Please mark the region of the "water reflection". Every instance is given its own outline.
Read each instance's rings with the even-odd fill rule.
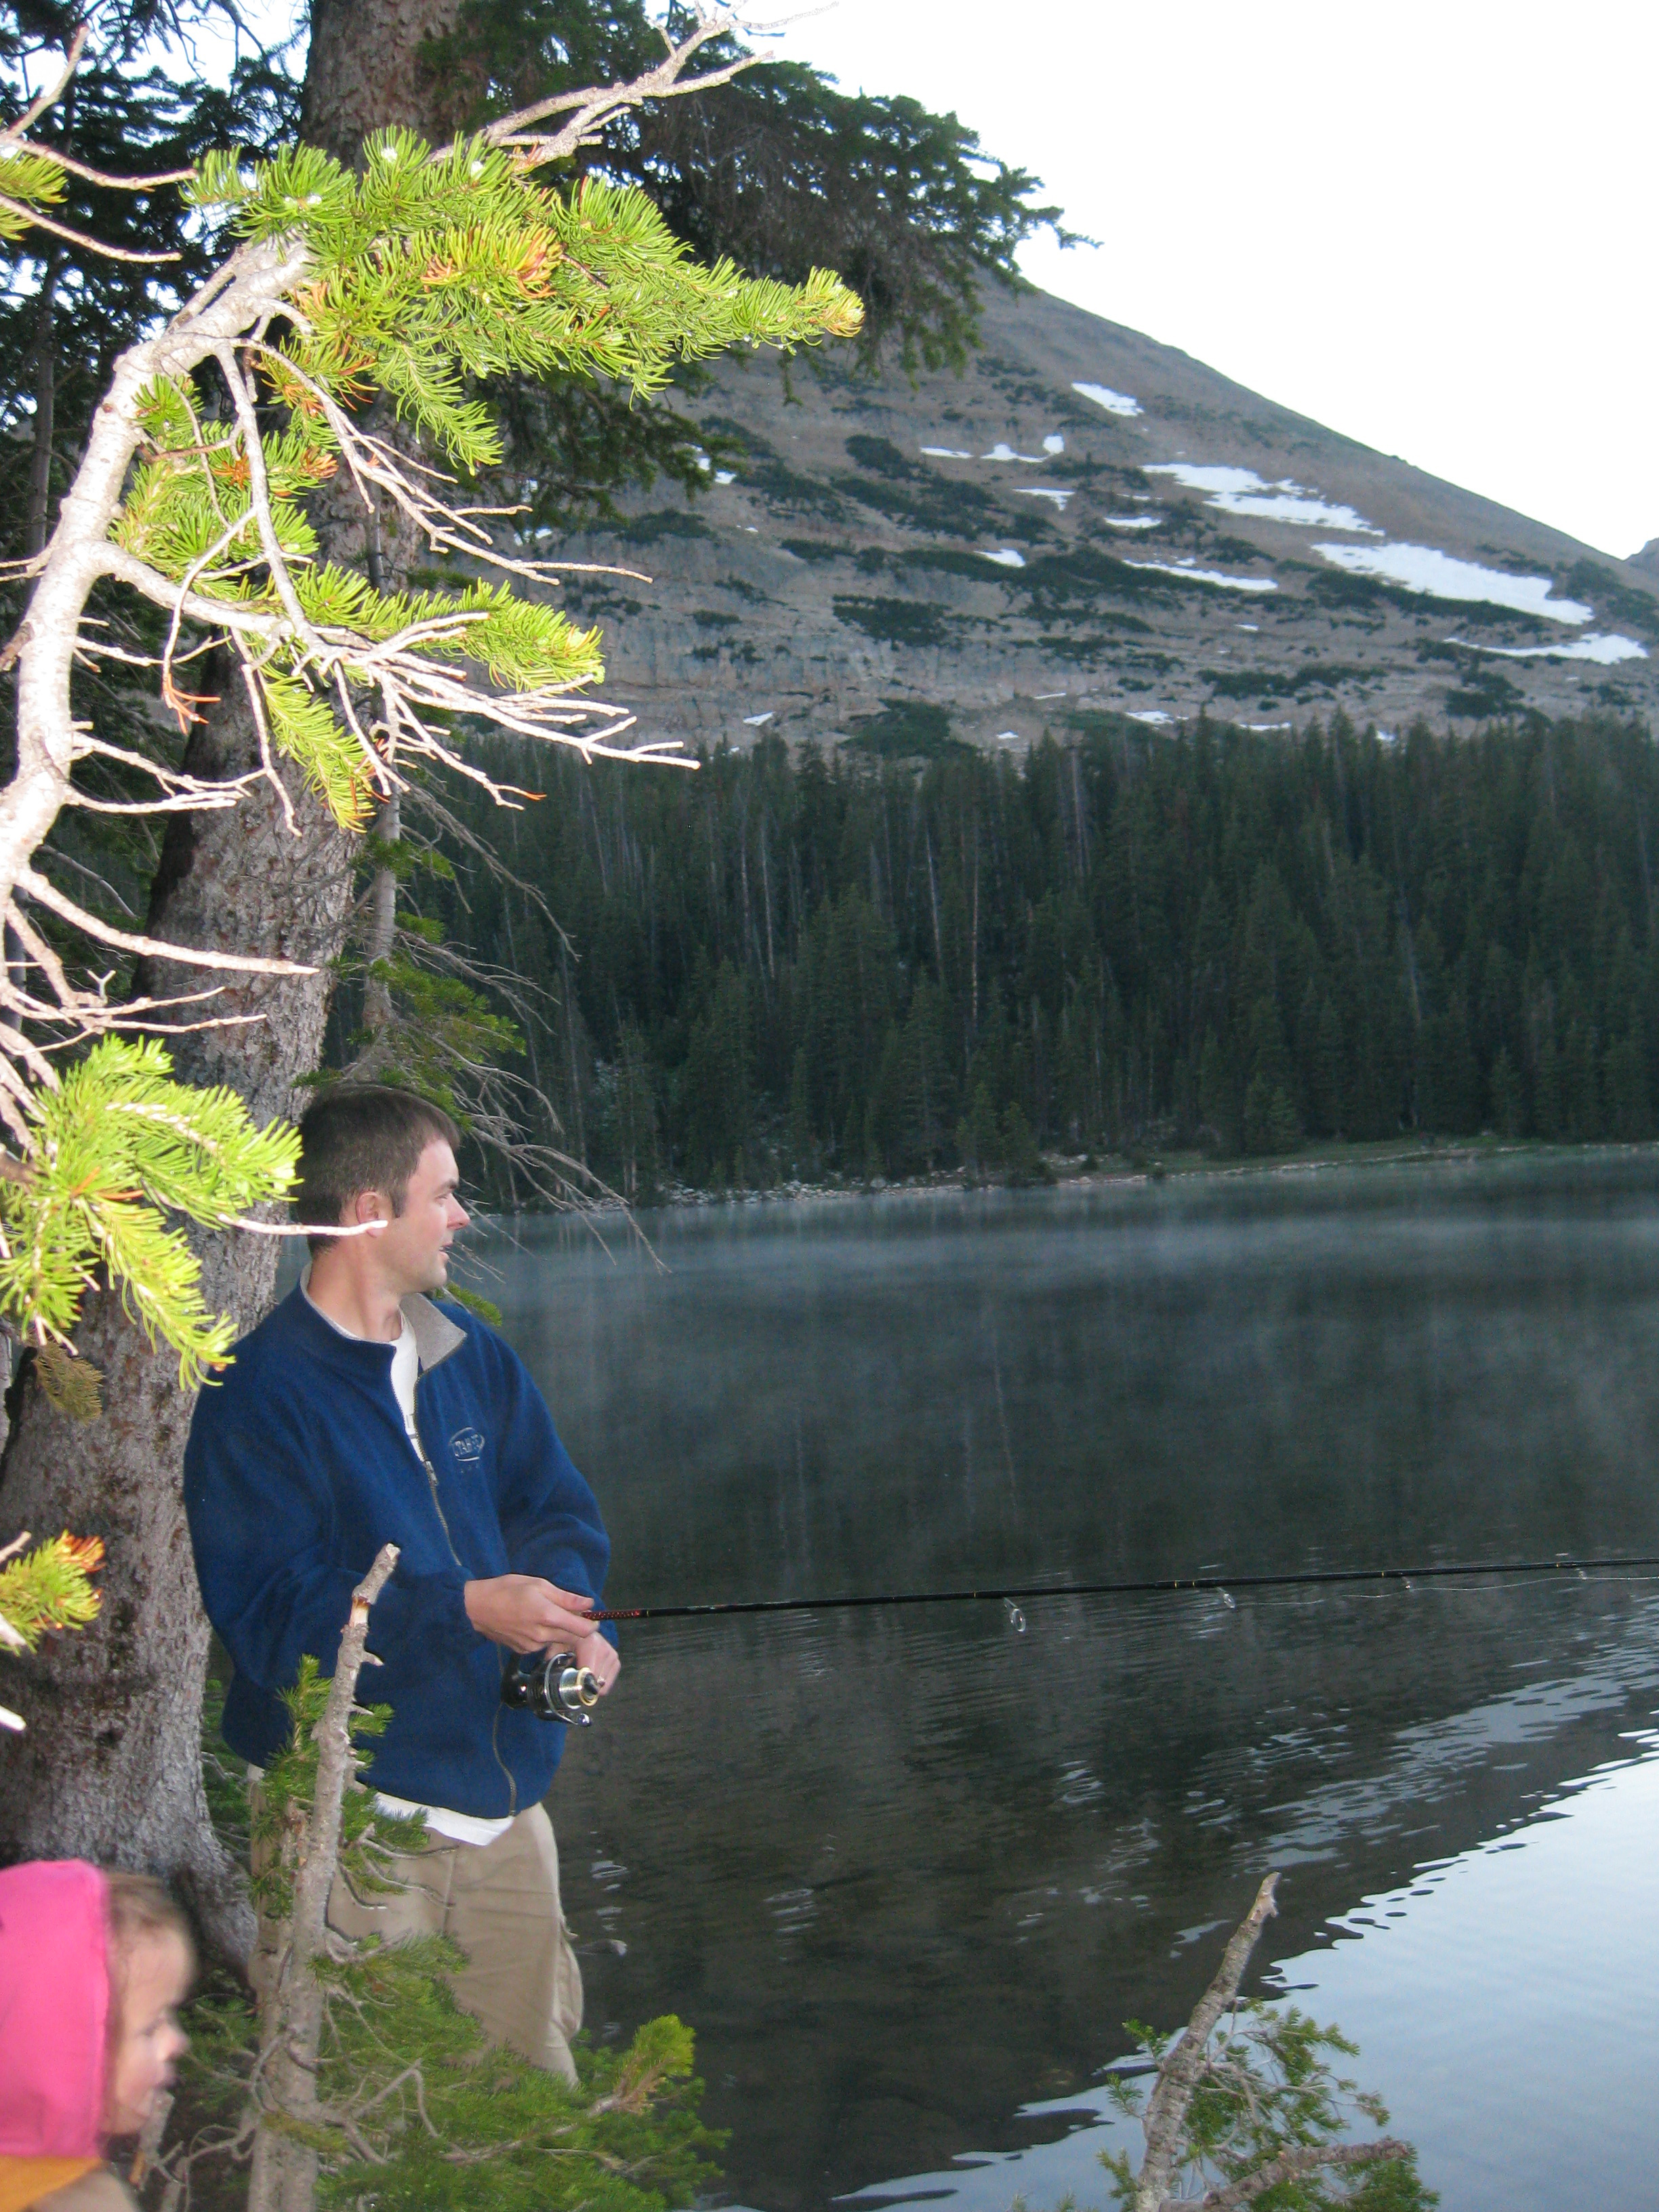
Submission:
[[[1618,1761],[1587,1778],[1545,1808],[1519,1837],[1425,1866],[1409,1887],[1369,1899],[1322,1932],[1336,1943],[1283,1961],[1266,1978],[1266,1993],[1341,2027],[1362,2048],[1352,2069],[1364,2085],[1389,2084],[1392,2129],[1419,2148],[1421,2169],[1450,2212],[1573,2212],[1586,2201],[1586,2175],[1651,2172],[1656,2139],[1651,2055],[1659,2034],[1659,1858],[1652,1845],[1659,1810],[1659,1742],[1649,1737],[1641,1761]],[[1020,2116],[1035,2128],[1065,2130],[1058,2138],[1018,2152],[962,2154],[946,2168],[869,2187],[845,2201],[864,2206],[945,2200],[954,2212],[1005,2212],[1017,2193],[1034,2207],[1054,2206],[1069,2194],[1084,2208],[1109,2202],[1098,2158],[1108,2148],[1140,2158],[1142,2134],[1097,2087],[1079,2096],[1032,2104]]]
[[[1031,1603],[1020,1636],[1000,1607],[646,1626],[629,1635],[624,1690],[563,1767],[556,1808],[600,2032],[672,2007],[695,2024],[735,2193],[774,2212],[1066,2130],[1032,2102],[1075,2101],[1124,2045],[1125,2016],[1183,2017],[1213,1966],[1214,1931],[1242,1913],[1266,1864],[1288,1865],[1276,1955],[1330,1942],[1336,1916],[1537,1818],[1567,1782],[1627,1753],[1659,1694],[1659,1610],[1648,1583],[1613,1579],[1545,1587],[1428,1586],[1110,1601],[1063,1596]],[[678,1216],[652,1224],[668,1271],[626,1249],[613,1261],[545,1224],[508,1262],[501,1302],[616,1533],[619,1603],[1033,1578],[1260,1571],[1317,1562],[1659,1547],[1648,1455],[1659,1343],[1659,1240],[1647,1161],[1633,1163],[1149,1189],[1104,1197],[891,1203]],[[1407,2121],[1406,2087],[1366,2069]],[[1620,1959],[1595,1967],[1616,2007]]]

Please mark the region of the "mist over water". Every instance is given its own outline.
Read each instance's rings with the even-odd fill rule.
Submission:
[[[774,2212],[920,2174],[994,2212],[1017,2190],[1108,2201],[1092,2166],[1043,2192],[1051,2161],[939,2177],[953,2158],[1050,2141],[1091,2115],[1101,2068],[1126,2051],[1125,2017],[1184,2018],[1267,1865],[1289,1870],[1262,1959],[1378,1960],[1320,2013],[1378,2045],[1358,2067],[1415,2131],[1432,2185],[1442,2052],[1394,2030],[1414,2005],[1405,1930],[1432,1909],[1480,1925],[1493,1844],[1577,1832],[1543,1814],[1582,1778],[1644,1757],[1659,1693],[1659,1586],[1638,1577],[1532,1583],[1032,1601],[1020,1636],[998,1606],[644,1626],[625,1632],[623,1683],[563,1765],[553,1802],[597,2034],[672,2008],[694,2025],[732,2195]],[[647,1218],[659,1257],[550,1222],[526,1223],[494,1292],[611,1526],[615,1604],[1428,1561],[1659,1549],[1651,1450],[1659,1389],[1659,1208],[1647,1154],[1203,1180],[1107,1190],[708,1209]],[[1568,2206],[1550,2177],[1548,2112],[1530,2097],[1527,2190],[1501,2166],[1522,2061],[1511,2051],[1486,2094],[1462,2093],[1443,2155],[1486,2181],[1445,2203]],[[1659,1978],[1639,1920],[1624,1942],[1583,1946],[1593,1998],[1631,2028]],[[1573,2097],[1574,2039],[1551,2037],[1548,2005],[1528,2015],[1565,2101]],[[1650,2166],[1659,2135],[1643,2111],[1606,2119]],[[1580,1873],[1608,1905],[1606,1839]],[[1486,1980],[1468,2008],[1522,2016]],[[1474,1871],[1424,1884],[1419,1869],[1468,1857]]]

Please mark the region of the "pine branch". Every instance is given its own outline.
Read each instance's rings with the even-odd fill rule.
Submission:
[[[225,1357],[230,1327],[204,1310],[198,1264],[174,1218],[223,1225],[283,1191],[293,1164],[289,1132],[255,1133],[222,1093],[190,1100],[161,1054],[111,1034],[165,1002],[112,1009],[106,977],[84,980],[27,920],[21,896],[97,947],[222,972],[293,976],[296,963],[153,940],[66,898],[35,863],[61,809],[160,812],[224,806],[240,793],[158,767],[150,805],[80,790],[76,766],[112,750],[73,714],[71,672],[101,649],[88,632],[88,595],[101,583],[126,586],[168,616],[158,677],[161,702],[186,729],[204,703],[174,680],[176,662],[219,641],[234,653],[259,735],[261,770],[296,826],[278,764],[291,762],[343,827],[358,829],[428,759],[512,805],[526,796],[471,760],[453,733],[469,721],[598,757],[671,762],[674,747],[632,741],[633,717],[590,694],[604,673],[599,643],[539,595],[559,573],[500,544],[501,516],[469,505],[455,483],[362,428],[363,402],[380,393],[464,475],[497,459],[501,442],[477,386],[492,377],[576,368],[618,380],[641,396],[660,388],[675,365],[735,343],[790,348],[857,334],[861,307],[835,276],[816,270],[800,287],[748,280],[729,262],[699,267],[643,193],[590,179],[560,194],[530,173],[607,112],[726,80],[732,68],[687,76],[688,65],[726,20],[700,6],[696,30],[636,82],[581,96],[560,130],[532,137],[533,116],[438,149],[396,130],[370,142],[359,173],[304,146],[247,168],[228,151],[198,164],[186,198],[244,240],[173,317],[119,356],[35,577],[27,616],[3,655],[17,679],[16,770],[0,794],[0,912],[27,952],[29,979],[0,973],[0,1122],[15,1146],[15,1173],[0,1176],[0,1316],[35,1344],[66,1347],[84,1291],[104,1270],[152,1339],[176,1349],[186,1386]],[[305,500],[344,464],[368,514],[382,498],[428,547],[494,572],[450,593],[389,593],[318,560]],[[58,221],[69,169],[27,137],[74,71],[78,41],[54,90],[5,131],[0,237],[38,229],[98,246]],[[90,1046],[65,1075],[43,1047]],[[263,380],[286,420],[269,428],[256,380]]]
[[[0,1556],[0,1644],[15,1650],[35,1650],[42,1635],[51,1631],[84,1626],[97,1616],[100,1601],[89,1579],[104,1564],[104,1546],[98,1537],[77,1539],[66,1533],[24,1553],[27,1534],[15,1540]]]
[[[172,1080],[170,1059],[159,1041],[107,1037],[97,1044],[55,1085],[32,1094],[29,1166],[21,1179],[0,1181],[0,1313],[39,1340],[66,1344],[96,1264],[105,1267],[152,1342],[163,1340],[179,1353],[182,1387],[196,1387],[207,1367],[222,1364],[234,1334],[231,1322],[210,1315],[200,1296],[200,1261],[180,1231],[167,1224],[172,1213],[213,1225],[228,1224],[290,1186],[297,1158],[298,1136],[283,1123],[256,1130],[240,1097],[226,1089],[201,1091]]]
[[[0,1549],[0,1649],[33,1652],[47,1632],[84,1627],[97,1617],[100,1601],[89,1579],[104,1564],[104,1546],[99,1537],[76,1538],[66,1533],[26,1553],[27,1531]],[[0,1705],[0,1729],[16,1734],[26,1728],[21,1715]]]
[[[1297,2010],[1238,2002],[1238,1987],[1265,1923],[1273,1911],[1277,1875],[1267,1876],[1250,1912],[1230,1940],[1220,1966],[1184,2030],[1158,2057],[1161,2038],[1152,2028],[1128,2023],[1158,2069],[1143,2117],[1146,2148],[1138,2174],[1122,2153],[1100,2154],[1121,2200],[1137,2212],[1171,2212],[1196,2200],[1181,2179],[1219,2170],[1220,2177],[1197,2202],[1228,2212],[1323,2172],[1390,2167],[1389,2202],[1406,2212],[1426,2212],[1436,2200],[1419,2183],[1413,2148],[1389,2136],[1358,2142],[1338,2140],[1360,2113],[1381,2127],[1389,2117],[1380,2100],[1334,2074],[1328,2054],[1355,2055],[1352,2044]],[[1315,2179],[1304,2200],[1310,2208],[1351,2203],[1350,2195],[1332,2198]],[[1137,2111],[1139,2094],[1131,2083],[1118,2082],[1114,2099],[1127,2114]]]

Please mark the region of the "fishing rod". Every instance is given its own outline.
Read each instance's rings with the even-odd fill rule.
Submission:
[[[1202,1571],[1187,1576],[1063,1584],[997,1584],[960,1589],[757,1600],[723,1600],[632,1608],[593,1608],[586,1617],[597,1624],[858,1611],[927,1605],[998,1602],[1007,1607],[1009,1626],[1022,1634],[1026,1629],[1021,1604],[1061,1597],[1120,1597],[1206,1593],[1219,1596],[1230,1609],[1237,1609],[1232,1592],[1325,1586],[1397,1585],[1411,1591],[1418,1583],[1494,1576],[1509,1577],[1571,1575],[1583,1581],[1612,1571],[1659,1568],[1659,1555],[1620,1554],[1584,1558],[1559,1553],[1547,1559],[1504,1559],[1293,1571],[1233,1575]],[[601,1692],[598,1680],[567,1650],[527,1655],[503,1675],[502,1703],[566,1725],[588,1726]]]
[[[1323,1569],[1231,1575],[1216,1572],[1165,1577],[1058,1584],[991,1584],[960,1589],[742,1601],[712,1601],[634,1608],[596,1608],[588,1616],[596,1622],[629,1622],[884,1608],[920,1605],[998,1602],[1012,1607],[1049,1598],[1167,1595],[1202,1591],[1226,1596],[1232,1591],[1318,1586],[1413,1583],[1482,1576],[1539,1576],[1568,1574],[1583,1577],[1612,1570],[1659,1567],[1659,1554],[1585,1558],[1561,1553],[1547,1559],[1494,1560]]]

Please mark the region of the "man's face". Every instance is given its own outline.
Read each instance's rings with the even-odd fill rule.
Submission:
[[[447,1281],[448,1249],[454,1236],[470,1219],[455,1195],[459,1176],[452,1148],[446,1141],[435,1139],[426,1146],[407,1186],[402,1208],[374,1237],[375,1256],[385,1277],[400,1296],[439,1291]]]

